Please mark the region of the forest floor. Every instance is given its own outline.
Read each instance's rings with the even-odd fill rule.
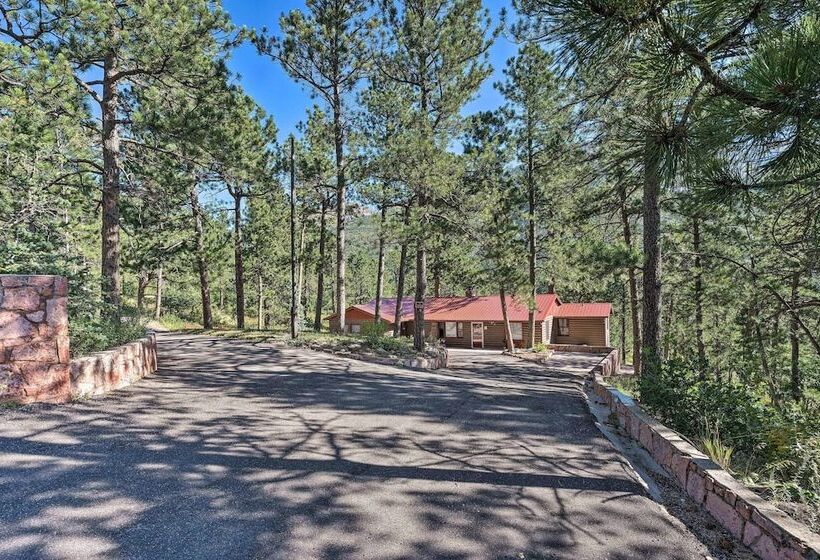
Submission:
[[[597,357],[557,353],[548,368],[489,352],[454,352],[451,367],[435,372],[411,371],[262,342],[185,334],[159,334],[160,371],[131,387],[100,397],[64,405],[35,405],[0,411],[0,469],[4,474],[3,502],[0,508],[0,558],[354,558],[667,559],[738,558],[733,552],[701,542],[697,536],[650,497],[646,487],[618,449],[597,428],[583,392],[583,380]]]

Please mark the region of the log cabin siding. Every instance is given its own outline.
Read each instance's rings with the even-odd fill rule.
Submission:
[[[568,318],[569,324],[569,335],[561,336],[558,324],[558,318],[553,318],[552,331],[553,336],[551,342],[557,344],[581,344],[593,346],[608,346],[608,322],[607,318],[601,317],[585,317],[581,318]]]
[[[366,312],[355,307],[349,307],[346,311],[346,330],[347,334],[351,334],[350,325],[361,325],[365,323],[374,323],[374,316]],[[339,322],[338,317],[334,315],[329,320],[330,332],[339,332]],[[392,330],[392,322],[382,321],[386,326],[388,330]]]
[[[493,349],[502,349],[506,348],[505,339],[505,330],[503,321],[474,321],[483,323],[484,331],[484,348]],[[443,337],[445,346],[453,348],[472,348],[471,333],[471,321],[460,321],[462,337]],[[441,329],[444,330],[444,322],[425,321],[425,337],[439,340],[439,324],[441,324]],[[529,339],[529,326],[527,322],[520,322],[522,326],[522,340],[515,340],[516,347],[524,347]],[[402,322],[401,334],[405,336],[411,336],[414,330],[414,321]],[[542,340],[542,323],[536,323],[536,341]]]

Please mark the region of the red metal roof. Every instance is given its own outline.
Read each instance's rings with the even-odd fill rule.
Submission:
[[[502,321],[503,317],[500,300],[500,296],[454,297],[428,298],[425,302],[425,320],[434,321]],[[558,298],[556,294],[538,294],[536,298],[536,312],[535,317],[537,321],[543,321],[554,307]],[[529,309],[526,303],[513,297],[507,297],[509,319],[516,322],[528,320]],[[380,314],[383,320],[392,323],[394,319],[396,302],[395,298],[383,298],[380,310]],[[402,299],[401,314],[401,321],[413,320],[413,301],[412,297]],[[375,314],[375,300],[367,303],[352,306],[373,315]]]
[[[553,316],[562,318],[603,317],[609,317],[611,314],[611,303],[564,303],[554,308],[553,309]]]

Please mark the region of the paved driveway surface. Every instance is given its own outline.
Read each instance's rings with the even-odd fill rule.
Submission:
[[[205,337],[161,336],[159,373],[137,385],[103,398],[67,405],[0,411],[0,558],[142,558],[146,559],[343,558],[405,559],[460,558],[701,558],[705,548],[646,496],[626,465],[594,426],[579,389],[581,378],[596,358],[580,355],[558,355],[551,370],[490,353],[455,353],[452,369],[434,375],[372,365],[316,353]]]

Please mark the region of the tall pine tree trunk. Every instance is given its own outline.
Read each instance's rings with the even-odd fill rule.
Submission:
[[[306,262],[305,255],[306,233],[306,221],[303,216],[300,224],[298,257],[297,282],[297,295],[296,299],[297,305],[297,313],[299,317],[303,316],[303,302],[305,291],[305,266]]]
[[[155,301],[154,316],[155,320],[159,320],[161,318],[162,310],[163,285],[164,281],[163,274],[163,266],[161,263],[157,271],[156,286],[156,296]]]
[[[527,180],[528,202],[528,267],[530,290],[530,307],[528,316],[529,330],[529,348],[534,347],[536,343],[535,328],[535,318],[537,289],[536,282],[536,245],[535,222],[536,203],[535,197],[534,162],[531,116],[528,110],[527,115]]]
[[[635,267],[629,266],[627,271],[628,277],[629,298],[632,336],[632,361],[635,373],[641,372],[641,331],[640,304],[638,296],[637,277]],[[621,185],[619,190],[620,200],[620,210],[624,241],[628,248],[632,249],[632,235],[627,206],[627,194],[625,185]]]
[[[119,207],[120,185],[120,140],[117,119],[119,100],[118,83],[114,80],[118,70],[115,52],[111,51],[105,55],[103,70],[103,88],[101,104],[103,169],[102,182],[101,263],[102,294],[104,303],[107,304],[106,314],[111,318],[118,319],[120,315],[121,299],[120,248],[120,222]]]
[[[661,219],[660,198],[661,187],[660,166],[660,153],[661,147],[655,138],[648,136],[644,149],[643,222],[644,275],[642,352],[641,375],[648,377],[659,374],[661,351],[660,345],[661,339],[662,302],[661,289]]]
[[[426,264],[427,256],[424,235],[422,232],[417,238],[416,261],[416,287],[414,301],[414,348],[418,351],[422,351],[425,345],[424,336],[424,303],[426,298],[427,284],[427,269]]]
[[[317,271],[316,306],[314,321],[314,330],[320,333],[322,326],[322,313],[324,301],[324,279],[326,260],[326,225],[327,203],[327,198],[323,196],[321,202],[319,241],[319,253]]]
[[[346,202],[346,188],[344,166],[343,137],[341,107],[341,96],[338,90],[338,86],[334,84],[333,96],[334,147],[335,151],[336,166],[337,228],[336,253],[336,312],[338,319],[340,332],[344,332],[346,325],[346,288],[345,284],[346,266],[345,238],[346,232],[345,224]]]
[[[790,315],[789,332],[791,356],[790,365],[790,381],[792,397],[796,401],[801,401],[803,397],[803,392],[801,375],[799,361],[799,335],[800,327],[795,315]],[[791,300],[790,304],[793,310],[798,302],[800,273],[796,272],[792,275],[791,296]]]
[[[256,272],[257,286],[256,284],[257,300],[257,330],[263,330],[263,282],[262,278],[261,267],[258,267]]]
[[[402,308],[402,303],[404,295],[406,272],[406,267],[408,248],[408,242],[406,237],[403,237],[400,250],[400,256],[398,268],[395,311],[394,312],[394,319],[393,336],[396,337],[400,336]],[[409,224],[410,214],[410,206],[408,203],[405,213],[404,223],[405,227]]]
[[[150,276],[146,270],[141,270],[138,275],[137,296],[137,310],[139,315],[142,316],[144,309],[144,303],[145,293],[148,285],[150,281]]]
[[[383,290],[385,267],[385,238],[386,216],[386,204],[383,203],[381,209],[379,230],[378,251],[378,262],[377,269],[376,290],[375,313],[374,323],[381,323],[381,302],[383,294]]]
[[[199,201],[196,187],[191,189],[190,195],[190,199],[195,229],[195,249],[197,266],[199,275],[201,299],[203,327],[206,329],[213,329],[213,319],[211,306],[210,281],[208,266],[205,250],[204,229],[202,211]]]
[[[512,336],[511,327],[508,314],[508,310],[506,296],[505,287],[501,284],[499,293],[500,295],[500,300],[504,325],[505,337],[505,341],[507,349],[510,353],[515,353],[515,348]]]
[[[626,363],[626,331],[627,327],[626,320],[627,315],[626,292],[622,286],[621,295],[621,303],[620,307],[621,311],[620,316],[620,336],[621,362]]]
[[[694,279],[695,321],[696,339],[698,359],[698,370],[699,376],[702,381],[706,379],[706,371],[707,365],[704,339],[703,318],[703,293],[701,251],[700,221],[698,217],[693,217],[693,250],[695,254],[694,261],[695,275]]]
[[[240,190],[233,191],[234,203],[234,268],[236,300],[236,323],[238,329],[245,329],[245,302],[244,279],[243,242],[243,236],[241,216],[241,203],[242,195]]]
[[[417,187],[418,191],[417,201],[421,212],[421,221],[417,237],[416,260],[416,287],[414,301],[414,348],[418,351],[424,350],[424,325],[425,311],[424,307],[427,289],[427,257],[424,237],[425,233],[427,206],[427,186],[422,184]],[[428,118],[428,93],[426,83],[421,84],[420,104],[421,112],[425,119]]]

